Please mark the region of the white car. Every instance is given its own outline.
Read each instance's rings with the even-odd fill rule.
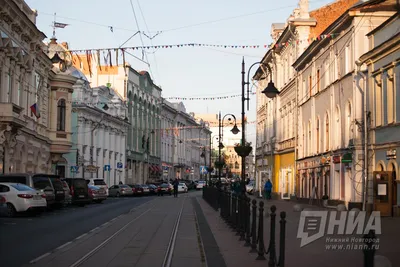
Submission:
[[[0,196],[5,198],[6,206],[6,216],[13,217],[18,212],[22,212],[34,210],[44,210],[47,206],[46,198],[46,194],[32,188],[24,184],[14,183],[0,183]]]
[[[178,193],[186,193],[188,192],[188,188],[185,183],[179,183],[178,186]]]
[[[253,194],[254,192],[255,185],[255,181],[253,180],[251,180],[246,186],[246,192],[249,194]]]
[[[109,190],[108,186],[103,179],[99,178],[89,178],[91,179],[86,179],[86,180],[88,184],[88,185],[92,185],[97,187],[102,188],[106,191],[107,197],[109,194]]]
[[[197,190],[204,189],[202,188],[206,185],[206,181],[198,181],[196,185],[196,190]]]

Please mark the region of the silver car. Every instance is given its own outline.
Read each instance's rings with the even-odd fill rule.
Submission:
[[[246,186],[246,192],[249,194],[253,194],[254,192],[255,185],[255,181],[254,180],[250,180],[250,181]]]
[[[130,186],[126,185],[114,185],[109,188],[109,196],[113,196],[117,197],[124,196],[132,196],[133,194],[133,190]]]

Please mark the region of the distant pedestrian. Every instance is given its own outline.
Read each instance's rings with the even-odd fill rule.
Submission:
[[[176,178],[174,182],[173,183],[174,197],[178,197],[178,188],[179,182],[177,178]]]
[[[119,181],[119,185],[122,185],[123,184],[122,181]]]
[[[273,186],[270,180],[271,179],[268,179],[264,186],[265,196],[266,199],[269,200],[271,199],[272,188]]]

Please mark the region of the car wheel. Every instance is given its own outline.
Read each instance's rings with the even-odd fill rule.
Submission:
[[[7,203],[7,211],[6,213],[7,217],[14,217],[16,215],[16,211],[14,206],[11,203]]]
[[[116,197],[120,197],[120,193],[118,191],[116,194]]]

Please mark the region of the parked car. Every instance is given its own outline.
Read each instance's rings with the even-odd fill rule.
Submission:
[[[117,197],[124,196],[129,196],[133,195],[133,191],[131,187],[128,185],[114,185],[109,188],[109,196],[113,196]]]
[[[186,185],[188,188],[188,190],[195,190],[196,188],[196,183],[193,181],[185,181]]]
[[[63,185],[61,180],[59,176],[55,175],[49,175],[49,178],[51,182],[52,186],[54,190],[55,196],[55,205],[59,207],[60,207],[64,206],[65,202],[65,194]]]
[[[67,178],[63,179],[68,185],[70,189],[71,197],[71,203],[74,204],[81,206],[85,206],[85,205],[90,203],[92,201],[89,197],[88,186],[86,180],[82,178]]]
[[[172,188],[171,190],[170,184],[164,183],[160,185],[159,184],[157,191],[157,195],[159,196],[163,196],[161,195],[167,194],[172,195]]]
[[[188,188],[185,183],[179,183],[178,186],[178,193],[186,193],[188,192]]]
[[[106,192],[107,196],[108,196],[109,191],[108,186],[105,182],[104,179],[100,178],[89,178],[91,179],[87,179],[89,185],[98,186],[96,187],[104,188]]]
[[[150,194],[150,187],[149,189],[148,185],[141,185],[141,187],[143,190],[143,194],[147,194],[146,195]]]
[[[15,216],[17,212],[21,212],[43,210],[47,207],[46,196],[44,193],[37,190],[24,184],[12,183],[0,183],[0,196],[5,199],[1,201],[3,202],[5,201],[6,205],[6,215],[10,217]]]
[[[89,197],[93,202],[100,203],[107,199],[107,193],[105,189],[97,186],[89,185],[88,186]]]
[[[196,185],[196,190],[200,190],[204,188],[203,187],[206,185],[206,181],[198,181]]]
[[[157,186],[153,184],[149,184],[148,186],[149,188],[150,194],[156,194],[157,192]]]
[[[0,182],[25,184],[26,185],[42,192],[47,195],[46,196],[47,207],[52,207],[55,203],[55,191],[52,184],[50,180],[51,175],[45,174],[37,174],[17,173],[7,174],[0,175]]]
[[[70,189],[67,182],[65,180],[61,180],[63,187],[65,198],[64,202],[67,206],[68,205],[72,203],[72,198]]]
[[[246,186],[246,192],[249,194],[253,194],[254,192],[255,182],[254,180],[250,180],[250,181]]]
[[[133,194],[135,196],[139,196],[143,195],[143,188],[138,184],[128,184],[128,186],[132,188]]]

